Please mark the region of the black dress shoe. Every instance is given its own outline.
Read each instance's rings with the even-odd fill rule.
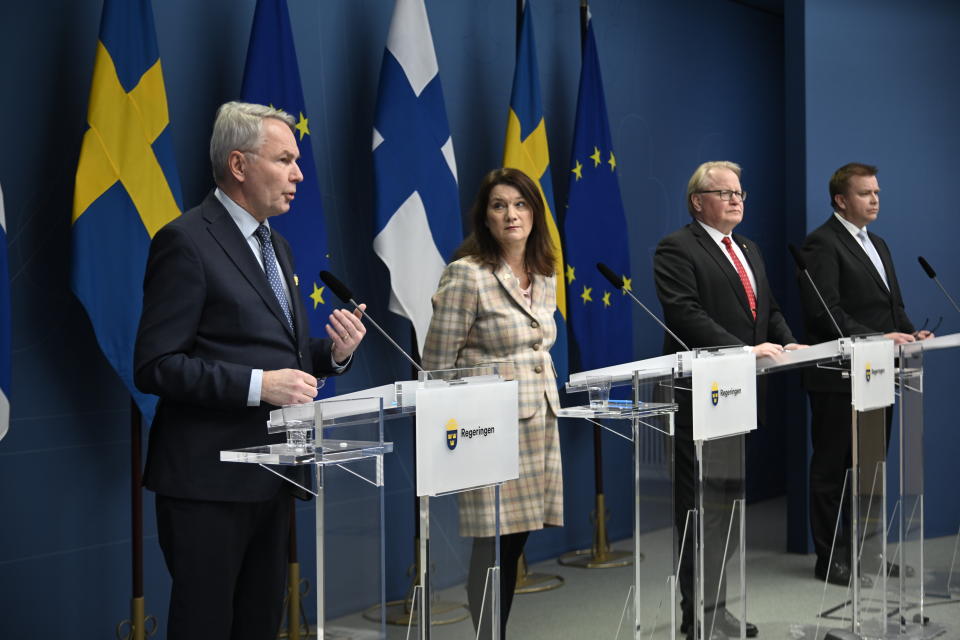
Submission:
[[[850,584],[851,572],[850,565],[835,558],[828,572],[821,563],[818,562],[815,568],[815,577],[820,580],[825,581],[838,586],[846,587]],[[867,588],[872,587],[873,583],[871,578],[867,575],[862,575],[861,580],[861,586]]]
[[[849,564],[836,559],[829,565],[829,571],[827,571],[826,564],[818,562],[815,569],[815,577],[820,580],[825,581],[838,586],[849,586],[851,575],[851,570]]]
[[[727,610],[725,607],[714,622],[714,627],[729,636],[739,637],[741,629],[740,620]],[[756,625],[747,621],[745,624],[745,633],[747,638],[753,638],[758,636],[758,629]],[[707,623],[710,624],[710,615],[707,613]]]

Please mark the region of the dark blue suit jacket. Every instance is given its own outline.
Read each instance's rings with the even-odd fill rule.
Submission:
[[[895,332],[914,333],[914,327],[906,313],[891,254],[882,238],[868,231],[868,235],[881,259],[889,285],[888,289],[860,244],[835,216],[831,215],[826,222],[808,235],[801,249],[810,274],[845,337],[862,334]],[[799,280],[804,318],[809,343],[813,344],[836,339],[837,333],[816,294],[801,273]],[[804,383],[807,388],[814,391],[849,391],[849,382],[842,379],[839,371],[809,367],[804,370]]]
[[[319,375],[332,373],[331,341],[310,338],[307,317],[293,277],[294,272],[289,244],[274,230],[271,236],[291,296],[296,328],[292,333],[263,271],[232,218],[211,192],[201,204],[163,227],[152,240],[144,284],[144,302],[135,351],[135,382],[140,390],[161,396],[150,434],[144,485],[158,493],[180,498],[226,501],[260,501],[275,497],[284,481],[253,464],[219,462],[220,451],[281,441],[279,436],[267,436],[266,423],[271,406],[247,407],[251,370],[293,368]]]

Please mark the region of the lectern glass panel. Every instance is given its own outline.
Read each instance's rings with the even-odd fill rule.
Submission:
[[[562,428],[587,428],[594,432],[594,462],[598,462],[596,503],[590,513],[565,513],[565,519],[589,517],[594,529],[592,545],[565,555],[561,560],[562,565],[603,571],[605,585],[613,585],[618,597],[584,609],[582,613],[600,638],[673,640],[677,621],[675,612],[678,596],[676,578],[673,493],[674,431],[674,371],[659,368],[633,372],[632,377],[620,376],[612,380],[611,398],[605,406],[589,405],[588,389],[590,382],[585,379],[568,384],[567,393],[581,392],[581,406],[562,408],[560,417],[571,419]],[[633,498],[632,532],[609,526],[614,519],[606,505],[606,495],[622,495],[626,490]]]
[[[696,481],[697,488],[698,534],[700,542],[695,563],[700,591],[694,594],[695,618],[702,626],[703,632],[701,637],[708,638],[717,631],[734,638],[742,637],[742,630],[728,624],[731,614],[741,623],[745,621],[744,540],[745,529],[744,512],[744,435],[735,435],[695,443],[701,474]]]
[[[302,564],[314,561],[317,571],[302,571],[305,581],[292,585],[297,591],[287,595],[305,603],[307,593],[312,590],[319,635],[341,633],[349,635],[377,634],[385,638],[384,602],[385,594],[383,455],[392,451],[392,444],[383,440],[383,403],[380,397],[316,401],[297,410],[295,423],[284,422],[280,411],[274,412],[265,428],[269,434],[293,429],[306,431],[305,440],[221,452],[221,461],[258,464],[267,472],[276,474],[315,497],[313,504],[298,503],[297,516],[307,520],[312,510],[315,523],[315,543],[297,545]],[[306,617],[312,617],[311,607],[305,605]]]
[[[499,636],[499,537],[495,528],[492,536],[471,536],[461,528],[461,510],[471,509],[477,496],[473,491],[420,498],[419,571],[415,610],[410,623],[410,638],[440,640],[465,640],[472,637],[481,640],[496,640]],[[490,505],[499,503],[499,487],[493,486],[478,490],[490,493]],[[432,622],[428,627],[423,622],[428,619]]]
[[[886,455],[888,426],[887,413],[891,408],[852,412],[854,419],[851,534],[857,542],[857,555],[851,562],[853,581],[853,610],[854,630],[866,637],[883,637],[887,629],[887,563],[886,542],[887,538],[886,485]]]

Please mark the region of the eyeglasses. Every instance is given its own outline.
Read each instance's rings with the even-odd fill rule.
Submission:
[[[713,193],[718,194],[721,200],[726,202],[731,200],[734,195],[743,203],[747,198],[747,191],[718,190],[704,190],[695,192],[700,194]]]

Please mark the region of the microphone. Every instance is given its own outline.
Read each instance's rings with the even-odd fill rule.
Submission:
[[[319,273],[320,278],[340,300],[347,304],[351,304],[358,310],[360,305],[353,299],[353,295],[349,288],[328,271],[324,270]],[[423,368],[388,335],[383,328],[380,327],[366,311],[361,310],[362,317],[367,319],[388,341],[391,345],[405,357],[417,370],[423,372]]]
[[[636,297],[629,291],[623,288],[623,278],[611,270],[608,266],[601,262],[595,265],[602,275],[616,288],[622,291],[632,298],[642,309],[678,343],[687,351],[691,349],[651,311]]]
[[[956,310],[960,313],[960,308],[939,281],[936,276],[936,273],[927,261],[922,256],[918,256],[918,261],[925,272],[938,286]]]
[[[806,277],[831,321],[839,337],[843,339],[844,335],[825,301],[810,275],[803,257],[799,250],[792,244],[788,244],[789,251],[793,257],[796,264],[799,269]]]

